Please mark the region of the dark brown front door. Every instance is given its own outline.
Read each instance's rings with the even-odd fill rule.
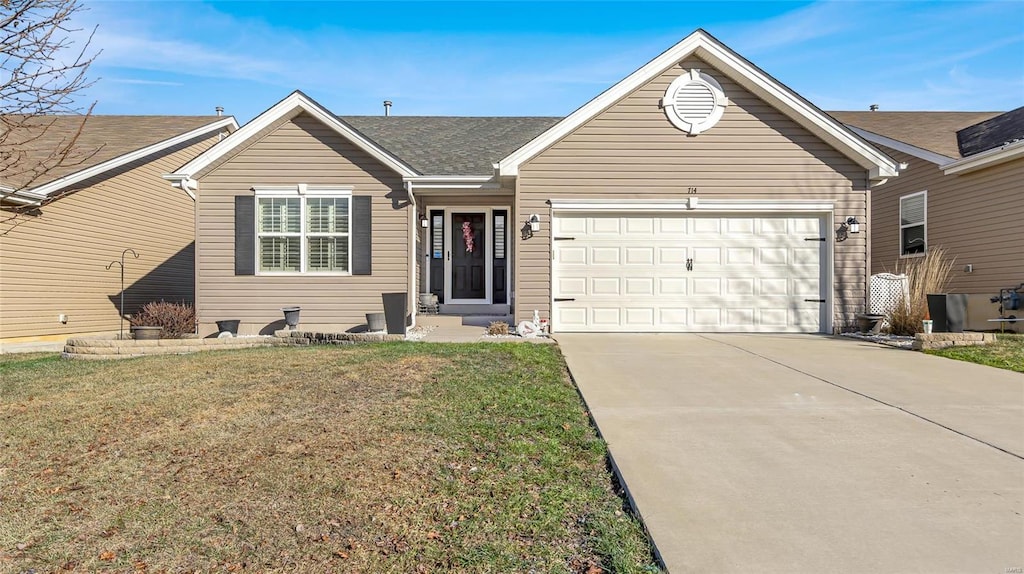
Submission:
[[[481,213],[451,213],[451,245],[452,299],[486,299],[486,252],[485,215]]]

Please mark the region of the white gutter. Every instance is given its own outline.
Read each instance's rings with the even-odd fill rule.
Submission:
[[[162,178],[171,182],[172,186],[183,190],[194,201],[196,200],[196,196],[195,192],[198,187],[198,182],[187,175],[187,174],[174,173],[170,174],[162,174]]]
[[[233,117],[228,117],[171,138],[114,158],[91,167],[74,173],[33,189],[33,193],[47,196],[65,187],[90,178],[112,169],[125,165],[148,156],[161,150],[169,148],[215,130],[219,130],[229,126],[237,127],[237,123]]]
[[[1024,140],[1016,140],[996,148],[941,165],[940,167],[946,175],[964,173],[1016,159],[1024,156]]]
[[[25,205],[30,205],[39,206],[46,196],[35,193],[31,191],[23,190],[16,190],[12,188],[4,186],[0,186],[0,197],[1,199]]]

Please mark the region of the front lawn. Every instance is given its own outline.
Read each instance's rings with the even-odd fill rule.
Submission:
[[[77,571],[498,572],[656,572],[641,524],[628,513],[607,467],[605,445],[598,439],[555,346],[520,344],[437,345],[399,343],[335,348],[280,348],[96,362],[64,361],[52,356],[0,355],[0,571]]]
[[[1024,335],[1016,334],[999,334],[997,338],[997,343],[990,345],[954,347],[938,350],[926,351],[929,353],[949,358],[981,364],[1024,373]]]

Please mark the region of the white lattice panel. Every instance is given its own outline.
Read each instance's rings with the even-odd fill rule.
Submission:
[[[907,276],[903,274],[898,275],[889,273],[883,273],[870,276],[869,314],[887,315],[900,304],[909,305],[909,284]]]

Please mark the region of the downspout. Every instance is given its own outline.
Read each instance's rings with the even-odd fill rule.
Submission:
[[[413,182],[407,180],[405,184],[407,195],[411,209],[409,211],[408,221],[409,237],[409,256],[408,289],[409,305],[411,320],[410,328],[415,328],[418,311],[418,294],[416,286],[416,235],[418,232],[417,211],[417,207],[413,190]]]
[[[193,179],[181,180],[182,187],[193,200],[194,210],[194,217],[193,262],[193,307],[195,312],[194,333],[198,333],[200,324],[199,317],[199,247],[198,243],[199,239],[199,208],[197,196],[197,187],[194,191],[189,189],[189,182],[197,184]]]

